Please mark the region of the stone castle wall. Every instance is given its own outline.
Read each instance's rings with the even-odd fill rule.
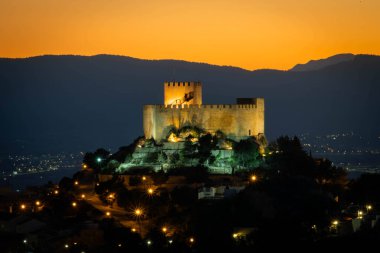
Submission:
[[[157,142],[165,138],[172,127],[179,128],[186,126],[197,126],[204,129],[209,132],[213,133],[219,130],[226,134],[231,139],[238,140],[252,136],[256,136],[264,133],[264,99],[258,97],[255,104],[232,104],[210,105],[193,104],[171,105],[145,105],[143,116],[144,133],[146,138],[154,138]]]

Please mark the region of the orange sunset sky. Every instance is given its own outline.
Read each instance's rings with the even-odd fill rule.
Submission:
[[[0,57],[24,57],[48,54],[73,54],[80,55],[115,54],[147,59],[177,59],[223,65],[231,65],[249,69],[267,68],[288,69],[298,63],[303,63],[311,59],[324,58],[338,53],[373,54],[380,54],[380,0],[189,0],[185,1],[179,0],[0,0]]]

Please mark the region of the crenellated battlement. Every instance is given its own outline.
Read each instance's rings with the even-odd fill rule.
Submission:
[[[173,82],[166,81],[168,82],[164,82],[164,86],[167,87],[171,87],[173,88],[178,87],[182,87],[189,86],[187,87],[196,86],[202,86],[201,82],[197,81],[185,82],[179,82],[171,81]]]
[[[259,105],[255,104],[200,104],[202,105],[196,104],[183,104],[165,105],[161,105],[158,104],[154,105],[144,105],[156,108],[160,110],[164,110],[183,109],[216,109],[220,110],[229,109],[257,109]]]

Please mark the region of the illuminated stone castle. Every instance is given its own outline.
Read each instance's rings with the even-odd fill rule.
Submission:
[[[162,142],[168,137],[170,130],[174,128],[179,129],[186,126],[195,126],[213,134],[218,130],[223,132],[227,137],[237,141],[252,136],[257,137],[264,136],[264,98],[238,98],[236,104],[218,104],[210,105],[202,104],[202,84],[199,82],[164,82],[164,105],[145,105],[143,113],[144,136],[148,139],[152,138],[158,142]]]

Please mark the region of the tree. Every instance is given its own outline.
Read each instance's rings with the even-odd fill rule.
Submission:
[[[106,165],[108,162],[110,152],[106,150],[103,148],[98,148],[94,153],[88,152],[85,155],[83,159],[83,163],[87,165],[88,167],[93,169],[96,173],[100,172],[102,167]]]
[[[335,195],[339,195],[343,193],[344,190],[348,184],[347,173],[343,168],[337,167],[332,165],[332,162],[327,159],[318,159],[316,161],[315,170],[313,175],[317,182],[321,185],[327,190]]]
[[[199,163],[202,164],[209,158],[211,154],[211,150],[216,148],[217,142],[217,141],[216,137],[214,137],[209,133],[199,138],[199,146],[198,150],[199,158]]]
[[[258,158],[259,156],[259,146],[255,141],[253,138],[248,138],[250,139],[241,140],[237,143],[235,143],[233,148],[234,152],[233,156],[234,162],[236,165],[244,167],[249,167],[254,168],[259,166],[260,162]]]
[[[158,163],[162,165],[163,164],[168,162],[168,156],[164,153],[166,152],[160,152],[158,155],[157,162],[158,160]]]
[[[275,144],[272,144],[271,147],[276,149],[270,151],[273,153],[267,159],[267,164],[271,167],[273,171],[278,172],[284,175],[297,175],[312,176],[315,170],[315,163],[312,157],[311,157],[304,151],[298,137],[290,138],[287,136],[283,136],[278,138]]]
[[[350,187],[349,196],[350,200],[355,202],[358,203],[363,204],[380,203],[380,175],[378,174],[362,174],[357,180],[353,181],[353,182]]]
[[[142,144],[143,142],[144,144],[145,138],[142,136],[140,136],[134,140],[130,145],[126,146],[120,147],[118,151],[112,154],[110,157],[111,160],[115,160],[119,162],[119,163],[123,163],[124,162],[131,157],[137,146]]]

